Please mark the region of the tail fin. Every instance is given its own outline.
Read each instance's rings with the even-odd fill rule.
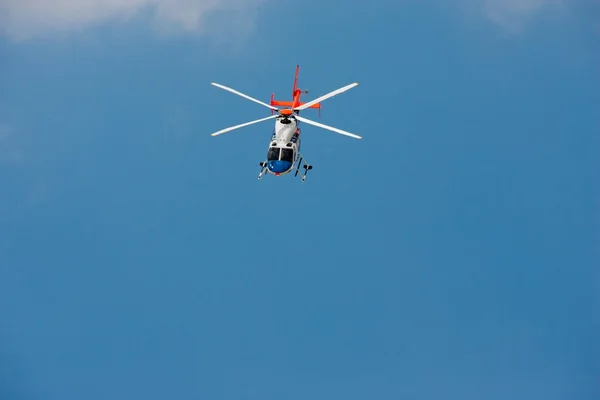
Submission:
[[[288,107],[292,108],[301,106],[307,103],[300,101],[300,97],[303,92],[298,88],[299,66],[297,64],[296,68],[293,86],[292,101],[281,101],[275,100],[274,93],[272,93],[270,105],[272,106],[281,107]],[[321,103],[316,103],[307,108],[315,109],[319,109],[319,117],[321,116],[320,111],[321,107]]]
[[[295,75],[293,88],[292,97],[293,99],[296,95],[297,87],[298,76],[299,74],[299,65],[297,65]]]

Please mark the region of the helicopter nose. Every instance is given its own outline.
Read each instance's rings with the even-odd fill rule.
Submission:
[[[267,166],[270,171],[274,173],[283,173],[289,170],[292,166],[292,162],[286,161],[276,160],[278,161],[268,161]]]

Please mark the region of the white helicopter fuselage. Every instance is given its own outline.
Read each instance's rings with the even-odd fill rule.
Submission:
[[[300,131],[298,120],[292,115],[288,116],[279,116],[276,120],[275,125],[267,153],[267,171],[272,174],[277,176],[284,175],[290,172],[294,169],[294,165],[298,158],[300,147]]]

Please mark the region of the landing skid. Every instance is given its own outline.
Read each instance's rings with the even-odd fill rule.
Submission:
[[[267,172],[267,162],[260,162],[259,165],[261,168],[260,172],[258,176],[258,178],[260,181]],[[305,162],[302,166],[305,170],[301,178],[302,182],[306,181],[306,176],[308,172],[308,171],[313,169],[313,166],[308,164]],[[294,177],[296,177],[300,171],[300,166],[303,160],[303,156],[300,156],[297,166],[295,168],[296,171]]]
[[[302,181],[303,183],[306,179],[306,176],[309,170],[310,170],[314,167],[313,166],[308,164],[305,162],[303,166],[303,167],[305,170],[304,174],[302,176]],[[303,156],[301,154],[298,163],[296,167],[296,172],[294,176],[296,177],[300,171],[300,166],[303,160]]]
[[[266,170],[267,163],[265,162],[261,162],[258,164],[262,167],[261,168],[260,172],[258,178],[260,181],[264,175],[265,175],[267,171]]]

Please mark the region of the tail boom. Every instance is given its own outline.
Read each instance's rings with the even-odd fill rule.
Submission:
[[[282,101],[276,100],[273,92],[271,98],[270,105],[276,107],[288,107],[293,109],[297,107],[301,106],[307,103],[300,101],[302,90],[298,88],[299,67],[297,64],[296,68],[293,86],[292,101]],[[319,109],[319,116],[320,118],[321,102],[310,105],[308,108],[315,109]],[[272,115],[274,112],[272,109]]]

